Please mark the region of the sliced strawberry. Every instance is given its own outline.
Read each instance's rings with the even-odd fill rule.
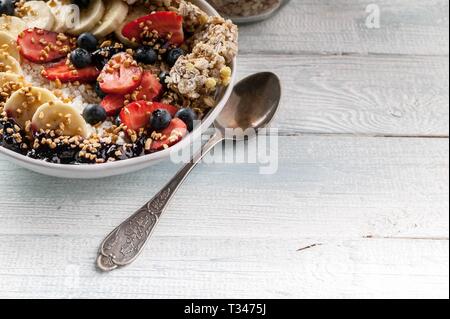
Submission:
[[[166,110],[170,113],[172,117],[176,117],[175,116],[178,111],[178,108],[174,106],[167,104],[160,103],[156,102],[153,102],[152,105],[151,109],[151,113],[158,109],[162,109]]]
[[[174,118],[166,129],[164,129],[161,133],[164,138],[160,140],[155,140],[152,144],[150,149],[152,153],[153,152],[159,151],[174,145],[180,141],[186,136],[188,132],[186,124],[181,120],[177,118]]]
[[[124,107],[125,97],[121,95],[115,95],[111,94],[109,95],[108,95],[102,100],[100,104],[106,111],[108,116],[114,116],[118,114],[120,110]]]
[[[173,117],[177,113],[178,109],[171,105],[153,102],[142,101],[138,101],[130,104],[126,106],[121,110],[120,115],[121,124],[122,123],[132,130],[137,131],[142,128],[148,127],[152,113],[158,109],[164,109],[168,111]]]
[[[157,31],[159,37],[167,39],[169,43],[176,45],[180,45],[184,42],[183,21],[183,17],[174,12],[157,12],[137,19],[125,25],[122,31],[122,35],[134,42],[141,42],[151,40],[154,36],[153,31]]]
[[[114,94],[125,95],[133,92],[138,87],[141,82],[143,72],[141,67],[139,67],[130,54],[122,52],[113,56],[103,69],[98,79],[102,91],[108,94]]]
[[[120,113],[120,117],[121,123],[128,127],[127,128],[132,130],[137,131],[142,128],[144,128],[149,124],[149,120],[151,115],[151,102],[142,101],[138,101],[127,105],[122,109]]]
[[[45,30],[36,28],[32,29],[25,29],[19,36],[17,42],[20,48],[20,52],[23,57],[28,60],[35,63],[49,63],[60,59],[66,56],[76,45],[76,39],[65,35]]]
[[[81,69],[76,69],[66,64],[65,60],[64,62],[60,63],[54,65],[44,69],[41,74],[42,76],[51,81],[55,81],[58,80],[64,83],[77,81],[81,83],[87,83],[94,82],[97,78],[101,72],[97,68],[93,67],[88,67]]]
[[[163,86],[155,76],[149,71],[145,71],[143,74],[141,83],[139,87],[135,91],[137,101],[138,100],[152,101],[155,99],[161,94],[163,90]]]

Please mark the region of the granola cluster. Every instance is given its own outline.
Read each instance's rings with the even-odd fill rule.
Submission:
[[[230,65],[238,50],[238,36],[237,27],[230,20],[226,20],[220,17],[209,17],[206,24],[203,25],[202,30],[194,35],[192,43],[193,48],[191,53],[179,59],[170,72],[170,76],[168,82],[171,89],[190,101],[193,106],[200,109],[209,108],[214,106],[214,97],[216,90],[219,86],[225,87],[230,84],[232,72]]]
[[[189,2],[183,1],[178,5],[178,12],[184,19],[185,26],[193,32],[198,28],[205,25],[208,21],[209,17],[205,12],[198,7]]]

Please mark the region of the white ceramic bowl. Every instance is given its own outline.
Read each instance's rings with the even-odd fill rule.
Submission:
[[[87,165],[67,165],[47,163],[45,161],[33,159],[23,155],[14,152],[0,146],[0,155],[12,162],[20,166],[38,173],[61,178],[92,179],[113,176],[137,171],[146,168],[164,160],[169,161],[171,152],[177,152],[185,148],[190,146],[193,141],[193,136],[200,136],[200,131],[205,132],[212,124],[222,110],[229,98],[231,94],[236,77],[236,68],[237,64],[235,59],[232,66],[233,71],[231,83],[223,93],[217,105],[194,131],[180,142],[169,149],[135,158],[110,163]],[[193,2],[211,16],[218,15],[217,11],[204,0],[194,0]]]

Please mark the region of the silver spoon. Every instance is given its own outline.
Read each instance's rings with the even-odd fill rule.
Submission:
[[[152,232],[162,214],[166,209],[173,196],[191,171],[212,148],[227,138],[225,134],[225,129],[252,129],[256,130],[267,126],[273,118],[278,108],[281,96],[281,87],[279,78],[274,73],[257,73],[243,80],[236,85],[228,102],[216,120],[214,125],[216,129],[215,133],[210,139],[194,157],[191,162],[185,165],[163,189],[150,201],[113,231],[101,244],[97,261],[98,268],[103,271],[111,271],[119,267],[125,266],[133,262],[142,251]],[[234,136],[233,140],[243,140],[247,136]]]

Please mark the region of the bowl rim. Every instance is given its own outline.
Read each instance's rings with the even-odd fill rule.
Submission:
[[[124,160],[104,163],[92,164],[83,164],[79,165],[73,164],[60,164],[50,163],[43,160],[31,158],[25,155],[20,154],[10,150],[0,145],[0,155],[2,155],[13,163],[20,162],[26,167],[42,168],[48,170],[63,171],[69,173],[84,173],[104,171],[108,171],[114,169],[118,170],[122,168],[137,166],[138,167],[146,162],[150,163],[159,161],[170,157],[171,154],[179,151],[191,145],[195,137],[209,129],[226,104],[230,97],[237,77],[237,57],[234,57],[232,64],[232,78],[230,83],[224,91],[222,96],[217,104],[201,122],[201,124],[197,127],[180,142],[167,149],[153,153],[140,156]],[[218,12],[205,0],[192,0],[195,4],[200,6],[209,16],[220,16]]]

